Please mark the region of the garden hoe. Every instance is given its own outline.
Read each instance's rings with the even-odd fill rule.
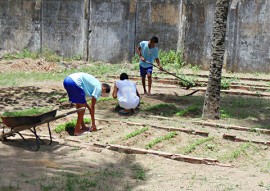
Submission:
[[[184,83],[184,86],[186,87],[186,91],[187,90],[193,86],[194,84],[191,82],[176,75],[170,72],[163,69],[161,69],[157,66],[154,64],[147,61],[145,62],[147,63],[159,69],[159,70],[164,72],[177,78],[186,83],[188,84],[186,86]]]

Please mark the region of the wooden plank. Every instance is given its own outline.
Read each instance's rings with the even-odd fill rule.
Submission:
[[[94,143],[94,147],[95,146],[108,149],[111,150],[128,154],[148,154],[155,155],[166,158],[179,161],[195,164],[199,164],[214,165],[226,167],[233,167],[229,164],[225,164],[219,163],[218,159],[202,158],[189,156],[185,155],[170,153],[160,151],[143,149],[139,148],[124,146],[120,145],[108,144],[107,145],[99,143]]]
[[[176,131],[183,132],[189,134],[193,134],[207,137],[210,134],[207,132],[191,129],[180,128],[172,127],[168,127],[160,126],[156,125],[146,124],[131,122],[117,120],[109,119],[102,119],[96,118],[96,120],[100,121],[104,121],[109,123],[113,122],[120,123],[124,123],[129,125],[140,126],[145,127],[145,126],[168,131]]]
[[[270,130],[257,128],[251,128],[245,127],[234,125],[226,124],[214,123],[210,122],[196,121],[197,122],[193,122],[191,123],[199,124],[205,126],[219,128],[230,129],[242,131],[253,132],[259,132],[265,134],[269,134],[270,136]]]
[[[251,142],[257,144],[261,144],[270,146],[270,141],[258,141],[245,139],[239,138],[235,135],[224,134],[223,137],[224,139],[237,142]]]

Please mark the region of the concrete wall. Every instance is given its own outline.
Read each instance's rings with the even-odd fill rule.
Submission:
[[[74,56],[82,56],[86,54],[86,32],[87,18],[85,18],[85,7],[84,0],[42,0],[42,9],[41,13],[42,17],[42,28],[41,32],[42,36],[41,41],[43,50],[47,49],[56,51],[58,54],[69,57]]]
[[[36,0],[30,0],[27,1],[23,0],[14,0],[12,1],[0,0],[0,50],[19,50],[23,48],[28,48],[31,50],[39,50],[40,46],[40,35],[39,31],[40,31],[39,24],[40,16],[36,6]]]
[[[70,57],[80,55],[93,61],[97,60],[114,63],[124,61],[130,61],[140,40],[147,40],[152,36],[158,36],[160,41],[158,48],[165,50],[181,50],[187,62],[205,68],[209,68],[211,52],[212,26],[215,8],[215,0],[0,0],[0,53],[4,50],[21,50],[25,48],[35,51],[48,49],[55,51],[61,55]],[[270,40],[270,1],[266,0],[231,0],[228,23],[225,60],[224,67],[232,71],[270,71],[270,52],[269,48]]]
[[[99,60],[114,63],[122,61],[130,61],[130,59],[133,55],[133,47],[135,35],[134,29],[135,23],[135,13],[131,9],[130,0],[117,0],[113,1],[109,0],[91,0],[90,5],[90,18],[89,31],[91,31],[89,38],[89,60]]]
[[[266,0],[259,0],[261,1],[253,0],[246,1],[244,0],[234,0],[231,6],[230,14],[228,24],[229,24],[228,31],[228,37],[227,56],[228,60],[226,64],[228,69],[232,71],[248,71],[252,72],[257,71],[265,72],[266,71],[270,72],[270,1]]]
[[[199,65],[205,68],[209,67],[211,55],[211,46],[212,32],[216,0],[186,0],[182,5],[182,10],[183,8],[182,14],[185,17],[179,22],[184,22],[184,23],[181,29],[182,31],[182,35],[181,39],[184,39],[180,48],[183,52],[184,57],[187,63],[190,63],[195,65]]]
[[[269,47],[270,41],[270,1],[266,0],[256,1],[258,0],[231,0],[227,27],[226,50],[224,68],[231,71],[270,72],[270,51]],[[215,7],[215,0],[186,0],[183,5],[185,12],[185,23],[182,27],[182,39],[185,39],[183,43],[184,48],[183,52],[187,62],[195,65],[199,65],[206,69],[209,68],[211,52],[212,26]]]
[[[136,11],[136,38],[135,43],[137,47],[140,41],[145,40],[149,40],[153,36],[157,36],[159,39],[158,47],[164,50],[172,50],[170,49],[176,50],[177,48],[179,29],[180,5],[179,0],[168,0],[164,1],[160,0],[144,0],[137,2]]]

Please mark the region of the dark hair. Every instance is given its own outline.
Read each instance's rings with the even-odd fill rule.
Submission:
[[[158,43],[158,38],[155,36],[151,38],[150,41],[155,42],[153,43]]]
[[[120,76],[120,80],[124,80],[128,79],[128,75],[126,73],[122,73]]]
[[[109,87],[111,86],[105,83],[102,83],[102,87],[105,87],[106,89],[106,93],[110,93],[110,89],[112,89]]]

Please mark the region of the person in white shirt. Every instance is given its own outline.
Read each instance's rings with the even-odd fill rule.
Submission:
[[[116,81],[115,86],[114,84],[114,89],[112,94],[113,98],[118,99],[119,106],[123,109],[118,112],[121,114],[128,114],[134,112],[134,109],[139,106],[140,100],[140,96],[136,87],[136,85],[135,83],[128,80],[128,76],[126,73],[122,73],[120,76],[120,80]]]

